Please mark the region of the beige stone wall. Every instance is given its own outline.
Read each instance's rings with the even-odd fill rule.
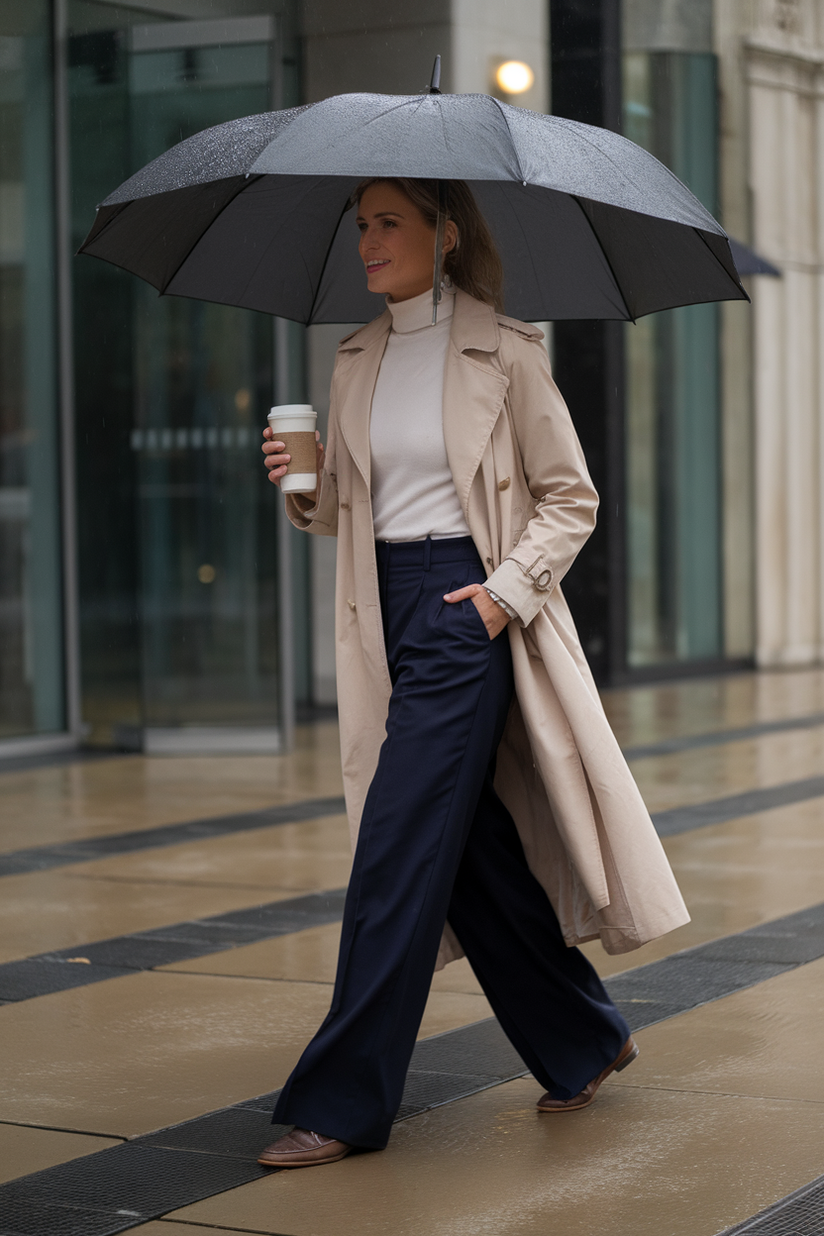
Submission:
[[[754,247],[783,271],[782,279],[753,279],[753,300],[756,656],[760,665],[811,664],[821,659],[823,644],[824,547],[821,492],[824,479],[824,379],[821,356],[824,287],[822,259],[824,203],[824,7],[816,0],[758,0],[742,6],[741,66],[746,85],[752,240]]]
[[[727,657],[752,656],[756,641],[755,587],[753,364],[753,310],[748,304],[728,301],[721,306],[721,364],[724,608],[724,652]],[[746,243],[752,243],[749,179],[749,115],[747,85],[742,62],[742,39],[749,26],[749,0],[721,0],[713,6],[713,46],[718,59],[719,101],[719,188],[721,221],[730,235]],[[758,280],[744,280],[751,296]]]

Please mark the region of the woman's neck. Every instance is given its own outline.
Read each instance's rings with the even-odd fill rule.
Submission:
[[[392,328],[396,333],[405,334],[432,326],[432,296],[431,289],[417,296],[398,302],[392,301],[387,295],[386,304],[392,316]],[[454,307],[454,286],[442,288],[442,296],[438,306],[438,324],[451,318]]]

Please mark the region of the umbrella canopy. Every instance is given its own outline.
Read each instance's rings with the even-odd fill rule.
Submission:
[[[739,276],[764,275],[772,277],[781,277],[781,271],[766,259],[749,247],[733,238],[729,238],[730,247]]]
[[[347,209],[353,189],[366,176],[459,179],[468,181],[497,241],[504,267],[506,312],[523,320],[631,319],[676,305],[745,298],[725,232],[693,194],[659,161],[629,140],[610,131],[508,105],[486,95],[430,93],[411,97],[348,93],[311,105],[229,121],[185,140],[139,171],[104,201],[81,250],[138,274],[163,293],[246,307],[306,323],[369,321],[385,307],[383,298],[369,293],[357,248],[356,211]]]

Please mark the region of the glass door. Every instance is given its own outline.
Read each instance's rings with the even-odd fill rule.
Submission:
[[[104,721],[117,715],[141,730],[148,750],[276,749],[279,724],[278,550],[276,496],[261,472],[261,431],[275,386],[273,319],[248,311],[176,298],[159,298],[153,288],[103,264],[83,257],[77,264],[78,423],[92,431],[82,466],[100,488],[85,487],[86,639],[83,650],[88,709]],[[76,7],[88,28],[76,36],[74,179],[85,169],[100,198],[123,178],[175,143],[208,126],[273,107],[274,23],[270,16],[195,21],[147,20],[124,11],[83,2]],[[104,524],[107,506],[122,537],[123,554]],[[87,140],[97,124],[106,140],[96,150]],[[107,143],[107,186],[101,185],[101,152]],[[110,29],[88,30],[90,10]],[[120,29],[111,31],[113,12],[121,13]],[[86,203],[83,228],[92,220]],[[79,73],[85,45],[87,68]]]

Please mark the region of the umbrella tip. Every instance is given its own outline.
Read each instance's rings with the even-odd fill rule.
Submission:
[[[441,93],[440,88],[441,66],[441,57],[439,53],[435,58],[431,78],[429,89],[429,94],[436,94]]]

